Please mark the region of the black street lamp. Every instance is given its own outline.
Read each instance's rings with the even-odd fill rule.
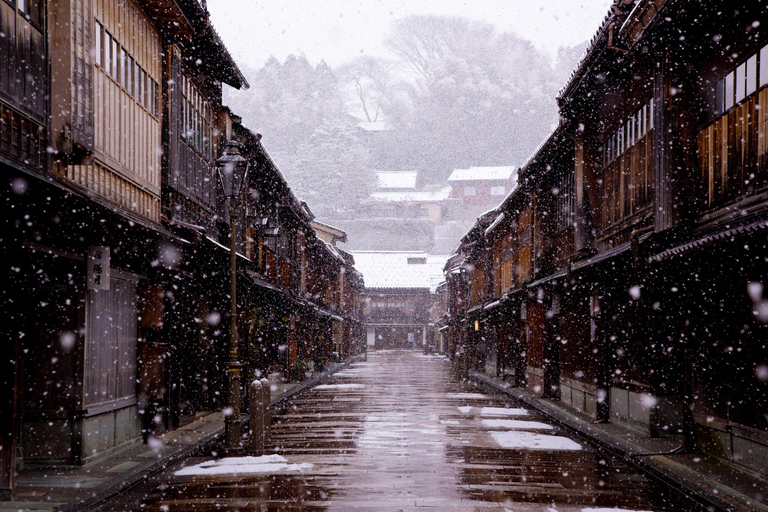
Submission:
[[[240,372],[241,364],[238,359],[238,347],[239,337],[237,329],[236,290],[236,228],[237,206],[243,190],[249,166],[247,160],[239,153],[239,144],[233,140],[229,140],[224,145],[223,155],[217,159],[217,173],[223,192],[229,203],[230,271],[230,327],[229,356],[227,365],[228,387],[228,404],[229,414],[225,414],[225,436],[226,452],[231,453],[238,453],[243,451],[241,434],[240,411]]]

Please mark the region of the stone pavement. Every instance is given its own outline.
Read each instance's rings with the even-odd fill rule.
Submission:
[[[352,364],[325,383],[286,401],[273,411],[272,438],[265,457],[218,459],[212,455],[183,458],[118,498],[104,503],[98,511],[148,510],[153,512],[242,510],[275,511],[425,511],[603,512],[613,511],[698,512],[705,509],[674,489],[648,476],[619,457],[602,452],[552,422],[546,416],[498,391],[480,392],[476,386],[453,380],[449,362],[441,356],[428,356],[411,351],[381,351],[369,353],[367,362]]]
[[[0,501],[0,511],[55,510],[64,512],[90,509],[102,501],[111,499],[174,462],[211,448],[222,438],[224,431],[224,418],[221,412],[201,413],[194,421],[179,428],[165,432],[149,444],[144,444],[139,440],[93,462],[77,467],[49,467],[27,468],[21,471],[17,479],[16,495],[14,501]],[[347,362],[330,365],[327,370],[297,384],[277,384],[272,386],[272,407],[302,391],[324,382],[334,373],[346,367],[351,362],[363,358],[357,357]]]
[[[692,495],[700,496],[701,500],[724,510],[759,512],[768,512],[768,480],[727,462],[698,454],[669,454],[682,443],[680,438],[652,438],[616,423],[593,423],[592,418],[564,406],[557,401],[542,398],[530,390],[511,387],[508,382],[472,371],[470,379],[484,388],[502,392],[540,412],[564,428],[635,465],[664,481],[684,489]]]

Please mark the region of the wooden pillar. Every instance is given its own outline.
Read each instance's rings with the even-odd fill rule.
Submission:
[[[680,66],[674,62],[676,57],[664,52],[658,58],[653,87],[653,113],[652,124],[653,128],[654,170],[654,229],[658,232],[675,227],[685,218],[690,201],[686,193],[689,188],[688,178],[685,174],[696,164],[688,153],[695,154],[695,143],[689,139],[693,137],[689,110],[687,106],[688,87],[676,87],[678,80],[673,71]]]
[[[589,152],[585,146],[584,130],[577,130],[574,136],[574,189],[575,193],[574,210],[574,253],[582,252],[590,250],[593,244],[593,237],[592,232],[593,224],[591,216],[590,193],[595,196],[594,185],[591,181],[589,165]]]
[[[560,338],[560,299],[559,295],[549,292],[550,308],[547,315],[546,338],[546,343],[544,349],[544,365],[543,396],[546,398],[559,398],[560,394],[560,375],[559,360]]]

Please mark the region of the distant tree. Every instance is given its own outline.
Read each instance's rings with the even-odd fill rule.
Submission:
[[[350,207],[362,197],[367,197],[375,182],[375,175],[368,167],[368,154],[356,138],[337,75],[324,61],[313,67],[304,56],[290,55],[283,64],[272,56],[260,70],[246,70],[251,87],[246,93],[229,93],[226,98],[234,112],[242,116],[245,125],[263,135],[262,141],[294,190],[316,212],[331,212]]]
[[[509,33],[498,34],[493,25],[461,18],[429,16],[412,16],[395,22],[386,44],[410,69],[410,104],[400,105],[393,122],[396,128],[389,137],[398,138],[398,143],[388,145],[402,148],[401,167],[421,170],[426,182],[442,182],[453,168],[488,165],[521,165],[557,121],[552,63],[528,41]],[[386,107],[383,114],[389,118]]]
[[[353,209],[363,200],[370,196],[376,180],[375,172],[369,167],[369,153],[361,144],[351,123],[343,124],[326,121],[315,129],[307,141],[301,144],[293,154],[285,156],[284,163],[291,171],[293,187],[299,197],[307,201],[317,215],[332,218]]]
[[[317,127],[327,121],[342,123],[346,115],[345,102],[340,90],[337,77],[324,61],[313,67],[304,56],[289,55],[283,64],[272,56],[260,70],[245,69],[251,86],[247,91],[228,91],[225,100],[236,113],[242,116],[245,125],[263,135],[265,145],[274,158],[279,161],[284,155],[289,154],[308,139]],[[286,168],[286,174],[290,175],[290,170]]]
[[[398,94],[398,81],[393,70],[394,64],[387,60],[369,56],[364,56],[356,59],[340,68],[338,73],[341,81],[350,86],[354,91],[357,106],[361,109],[367,121],[372,122],[378,121],[382,111],[386,109],[395,101]]]

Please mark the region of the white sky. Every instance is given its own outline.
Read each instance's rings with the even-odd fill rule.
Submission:
[[[331,0],[207,0],[212,21],[238,65],[260,68],[271,54],[282,61],[290,54],[304,54],[313,64],[323,59],[334,67],[362,54],[386,57],[387,52],[382,43],[393,20],[413,14],[429,14],[466,17],[495,24],[501,32],[513,32],[532,41],[536,46],[553,56],[559,46],[576,44],[592,38],[611,4],[611,0]]]

